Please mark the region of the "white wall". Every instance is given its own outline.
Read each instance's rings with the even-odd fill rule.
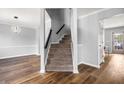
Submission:
[[[112,32],[124,32],[124,27],[117,27],[115,28],[105,29],[105,46],[108,46],[110,49],[110,53],[112,53]]]
[[[36,54],[38,53],[37,43],[36,39],[37,40],[36,38],[37,34],[35,30],[34,29],[24,28],[22,26],[21,31],[20,33],[14,33],[12,30],[10,25],[6,25],[0,24],[0,58],[5,58],[19,56],[27,55]]]

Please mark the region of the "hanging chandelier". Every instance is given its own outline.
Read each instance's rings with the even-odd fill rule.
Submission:
[[[13,32],[18,33],[22,32],[21,31],[21,28],[17,25],[13,25],[11,28]],[[16,16],[14,16],[14,19],[17,20],[19,18]]]

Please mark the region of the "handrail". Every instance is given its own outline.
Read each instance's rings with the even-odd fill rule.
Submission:
[[[61,25],[63,26],[55,33],[57,34],[64,28],[65,24]]]
[[[48,46],[49,42],[52,32],[52,29],[51,28],[48,36],[47,41],[45,45],[45,50]]]

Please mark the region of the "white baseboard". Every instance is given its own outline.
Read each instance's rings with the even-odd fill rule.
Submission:
[[[46,71],[44,70],[40,70],[40,73],[46,73]]]
[[[74,69],[73,72],[73,73],[78,74],[79,72],[79,71]]]
[[[23,56],[38,55],[36,53],[32,53],[32,54],[23,54],[23,55],[6,56],[6,57],[0,57],[0,59],[6,59],[7,58],[23,57]],[[38,56],[39,56],[39,55]]]
[[[81,61],[81,63],[80,61],[78,65],[83,64],[90,66],[97,68],[100,68],[100,65],[95,65],[87,62]]]
[[[40,54],[38,53],[35,54],[38,56],[40,56]]]

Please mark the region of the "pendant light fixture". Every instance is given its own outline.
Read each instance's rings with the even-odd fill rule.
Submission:
[[[14,25],[11,27],[13,32],[18,33],[22,32],[21,31],[21,29],[18,25]],[[14,19],[17,21],[18,19],[18,17],[16,16],[14,16]],[[17,23],[17,22],[16,22],[16,23]]]

